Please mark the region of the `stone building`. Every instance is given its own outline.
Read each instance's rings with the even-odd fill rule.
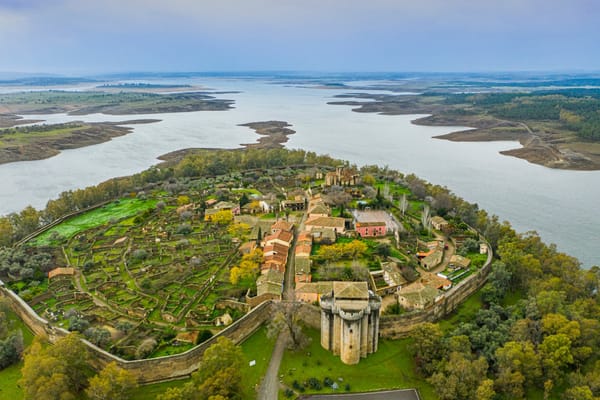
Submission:
[[[357,364],[361,357],[365,358],[369,354],[376,352],[378,347],[379,319],[381,304],[381,298],[369,290],[366,282],[333,282],[333,290],[328,294],[321,296],[320,302],[321,306],[321,345],[326,349],[332,351],[334,355],[339,355],[343,363],[350,364]]]

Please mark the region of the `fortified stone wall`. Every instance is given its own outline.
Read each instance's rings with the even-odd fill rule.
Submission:
[[[150,359],[129,361],[113,355],[94,345],[86,340],[82,340],[90,352],[90,362],[97,370],[114,361],[120,367],[134,373],[138,378],[139,383],[148,383],[172,379],[187,376],[196,370],[205,350],[216,342],[217,338],[223,336],[238,344],[242,342],[251,335],[270,318],[273,312],[273,304],[270,300],[259,305],[243,317],[208,340],[189,350],[180,354]],[[45,337],[52,343],[69,334],[67,330],[50,325],[46,320],[38,316],[30,306],[12,291],[0,285],[0,295],[8,300],[11,307],[15,312],[33,332],[35,335]],[[310,311],[301,313],[309,316]],[[308,317],[309,321],[315,317]]]

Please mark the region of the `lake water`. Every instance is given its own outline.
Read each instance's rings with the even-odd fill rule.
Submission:
[[[446,186],[462,197],[510,222],[518,231],[537,230],[546,242],[556,243],[559,249],[578,257],[586,267],[600,264],[600,255],[596,250],[600,244],[600,214],[596,212],[600,191],[600,172],[563,171],[544,168],[513,157],[502,156],[497,152],[519,146],[514,142],[460,143],[438,140],[430,137],[454,131],[458,128],[417,126],[410,122],[419,116],[388,116],[352,112],[351,107],[326,105],[333,96],[346,91],[296,87],[272,84],[260,81],[209,78],[184,81],[188,84],[208,86],[217,90],[241,90],[241,93],[218,96],[235,100],[235,108],[228,111],[178,113],[126,116],[91,115],[85,116],[48,115],[27,117],[44,119],[49,123],[79,120],[90,121],[121,121],[129,119],[150,118],[163,119],[158,123],[134,126],[134,133],[98,145],[66,151],[50,159],[0,165],[0,179],[3,189],[0,195],[0,215],[17,211],[29,204],[42,209],[48,200],[63,191],[96,184],[112,177],[132,174],[155,164],[157,156],[178,149],[190,147],[209,147],[228,148],[255,141],[258,137],[250,128],[236,126],[243,123],[268,120],[283,120],[289,122],[297,133],[291,136],[287,146],[291,148],[302,148],[349,160],[354,163],[387,165],[406,173],[413,173],[433,183]]]

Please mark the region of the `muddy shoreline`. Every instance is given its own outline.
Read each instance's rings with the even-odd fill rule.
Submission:
[[[288,136],[296,132],[288,127],[292,127],[288,122],[282,121],[271,121],[253,122],[238,125],[253,129],[260,136],[255,143],[241,144],[241,147],[228,149],[220,149],[218,150],[241,151],[247,149],[275,149],[284,147],[283,143],[288,142]],[[157,158],[167,165],[173,164],[178,162],[188,155],[198,151],[217,150],[214,148],[186,148],[163,154]]]
[[[453,115],[443,114],[449,108],[436,102],[424,104],[420,102],[416,95],[395,96],[363,93],[341,95],[337,98],[353,98],[354,100],[329,102],[328,105],[344,105],[353,107],[352,112],[376,113],[390,115],[431,114],[425,117],[416,119],[411,122],[417,125],[432,126],[464,126],[469,128],[434,137],[438,139],[460,142],[511,141],[519,142],[523,147],[499,152],[500,154],[520,158],[532,163],[551,168],[571,170],[600,170],[600,153],[591,151],[577,150],[572,149],[566,140],[557,140],[556,135],[548,132],[534,132],[525,123],[503,120],[491,116],[479,114]],[[370,100],[366,101],[355,100],[356,98]]]
[[[110,140],[115,137],[123,136],[132,132],[133,128],[121,125],[141,124],[158,122],[161,120],[153,119],[140,119],[118,122],[88,123],[79,128],[67,133],[43,137],[34,137],[27,143],[22,143],[12,144],[7,140],[0,149],[0,164],[22,161],[32,161],[45,159],[58,155],[62,150],[79,148],[102,143]],[[0,141],[2,138],[2,131],[0,131]]]

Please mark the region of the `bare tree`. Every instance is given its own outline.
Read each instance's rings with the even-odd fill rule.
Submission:
[[[403,216],[404,216],[409,204],[407,198],[406,194],[404,193],[401,198],[400,201],[400,208]]]
[[[423,210],[421,217],[421,222],[423,226],[423,228],[428,230],[429,234],[431,231],[431,223],[430,208],[428,204],[425,204]]]
[[[272,339],[278,337],[280,334],[287,335],[287,346],[289,349],[296,350],[304,348],[308,343],[308,338],[304,333],[302,329],[302,323],[300,318],[300,314],[302,305],[300,302],[293,302],[285,303],[281,302],[274,305],[276,309],[270,322],[267,327],[267,336]]]

